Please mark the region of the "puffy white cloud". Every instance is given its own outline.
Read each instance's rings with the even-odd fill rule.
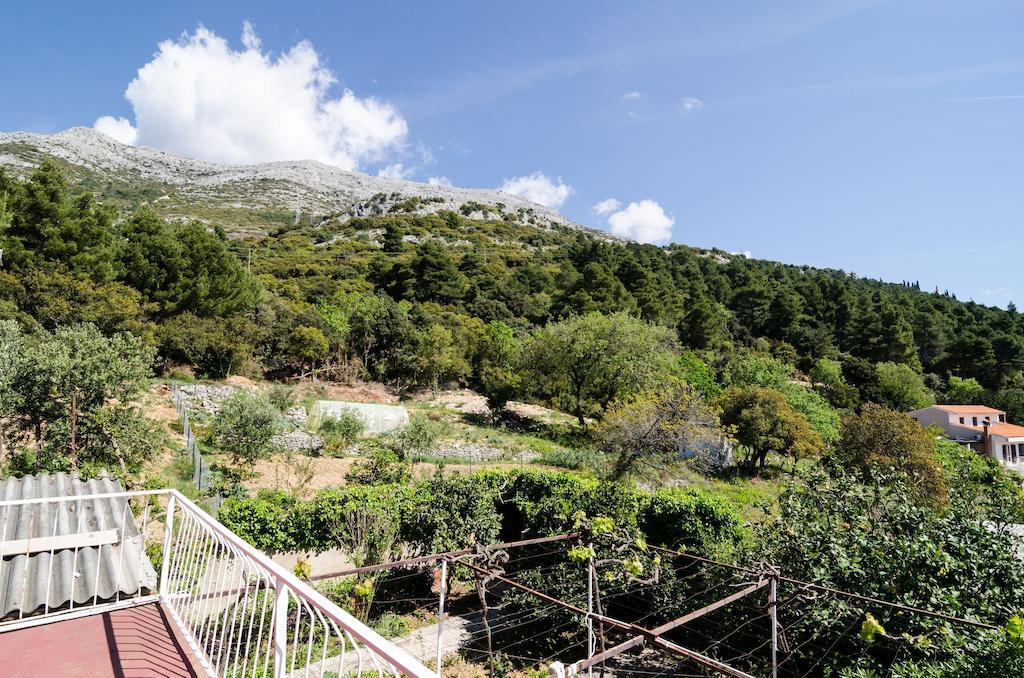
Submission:
[[[622,96],[622,101],[631,101],[640,99],[642,96],[639,91],[632,91],[628,92]]]
[[[130,145],[134,145],[137,137],[137,131],[130,121],[122,117],[102,116],[94,124],[95,129],[109,136],[122,143]]]
[[[680,104],[680,109],[685,112],[693,111],[701,109],[703,106],[703,101],[700,99],[692,97],[685,97]]]
[[[667,242],[672,236],[672,227],[676,220],[666,214],[660,204],[653,200],[646,199],[638,202],[632,202],[624,209],[614,212],[608,219],[613,234],[645,243]]]
[[[621,202],[614,198],[608,198],[597,203],[591,207],[591,211],[598,215],[603,216],[611,213],[617,210],[621,207]]]
[[[447,177],[443,176],[433,176],[429,177],[427,183],[434,186],[442,186],[449,187],[453,185],[451,181]]]
[[[153,59],[139,70],[124,94],[134,109],[135,125],[122,118],[100,117],[94,127],[123,141],[145,145],[200,159],[237,164],[290,159],[314,159],[349,170],[385,157],[389,151],[403,146],[409,126],[397,109],[389,103],[371,97],[361,98],[348,89],[336,92],[337,78],[323,63],[311,43],[303,41],[278,56],[265,52],[251,24],[243,25],[242,50],[234,50],[224,38],[201,26],[192,34],[160,43]]]
[[[378,176],[387,178],[398,179],[409,179],[415,171],[415,168],[405,168],[403,163],[395,163],[384,167],[378,171]]]
[[[507,193],[523,197],[531,201],[548,207],[559,208],[574,191],[573,187],[564,183],[561,178],[552,179],[538,171],[526,176],[522,176],[506,180],[498,190]]]

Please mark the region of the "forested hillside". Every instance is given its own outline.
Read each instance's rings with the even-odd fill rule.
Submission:
[[[167,223],[145,206],[122,212],[72,188],[56,163],[47,163],[26,182],[0,173],[0,318],[15,318],[28,330],[91,321],[107,333],[128,330],[157,348],[165,366],[188,362],[210,377],[259,372],[282,376],[346,370],[402,386],[463,383],[496,397],[575,397],[556,385],[529,378],[531,365],[521,360],[537,330],[585,314],[619,314],[668,331],[656,341],[684,359],[682,371],[708,368],[720,378],[752,354],[788,365],[786,379],[812,379],[816,389],[836,407],[850,409],[870,400],[906,410],[938,398],[971,399],[1005,407],[1013,419],[1024,420],[1022,319],[1020,313],[959,301],[949,294],[919,290],[917,284],[892,284],[856,278],[841,271],[791,266],[678,245],[664,247],[612,242],[564,226],[541,227],[503,219],[489,207],[468,203],[458,211],[415,214],[421,200],[413,195],[363,218],[319,218],[283,226],[266,237],[228,239],[231,223]]]
[[[611,241],[566,225],[532,223],[483,204],[423,214],[419,197],[381,196],[368,216],[328,215],[287,224],[267,235],[242,237],[230,222],[166,221],[149,204],[117,208],[70,184],[60,165],[46,161],[28,180],[0,174],[0,474],[113,470],[128,484],[188,482],[194,461],[166,443],[174,430],[147,410],[149,377],[265,377],[270,382],[234,390],[211,412],[197,412],[193,430],[214,471],[205,492],[228,497],[218,517],[231,529],[267,551],[342,549],[373,562],[391,562],[402,553],[478,547],[495,540],[570,531],[587,524],[626,533],[637,558],[622,562],[620,545],[575,546],[561,568],[599,557],[605,587],[652,572],[656,586],[632,600],[631,618],[679,617],[709,588],[703,576],[682,579],[649,543],[760,568],[772,562],[806,581],[966,620],[954,623],[795,592],[781,603],[787,637],[786,660],[814,675],[985,675],[1024,666],[1024,581],[1019,576],[1020,540],[1008,526],[1024,522],[1021,477],[998,462],[937,438],[901,412],[941,399],[1001,405],[1024,422],[1021,315],[898,284],[860,279],[839,271],[795,267],[676,245],[664,248]],[[414,414],[406,427],[381,436],[363,436],[363,422],[353,415],[315,425],[303,413],[302,436],[319,435],[321,448],[282,451],[277,440],[301,387],[310,399],[327,395],[323,382],[358,383],[379,380],[398,396],[463,384],[487,396],[487,404],[472,413],[406,399]],[[511,441],[530,447],[535,468],[448,471],[449,456],[423,474],[441,438],[470,434],[496,448]],[[686,641],[755,672],[764,670],[763,639],[731,635],[750,621],[731,617],[693,624]],[[398,617],[373,597],[389,588],[389,575],[333,582],[323,590],[381,630],[423,622],[421,609]],[[586,604],[579,578],[546,575],[532,560],[515,574],[576,605]],[[504,657],[521,669],[550,656],[551,619],[540,615],[535,642]],[[277,479],[253,492],[259,465],[275,456],[303,475],[293,489]],[[346,462],[345,473],[309,492],[310,480],[333,462]],[[367,527],[387,548],[366,552]],[[523,406],[546,412],[547,420],[522,415]]]

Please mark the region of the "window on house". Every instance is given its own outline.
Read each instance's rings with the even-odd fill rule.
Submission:
[[[999,422],[1005,422],[1006,420],[1006,415],[1004,414],[1000,414],[998,417]]]
[[[965,418],[963,417],[959,417],[959,422],[960,424],[964,424],[965,422]]]
[[[978,419],[977,417],[973,417],[972,420],[972,425],[977,426],[978,424]]]
[[[1009,454],[1008,445],[1003,445],[1002,448],[1002,457],[1004,461],[1008,461],[1009,459]]]

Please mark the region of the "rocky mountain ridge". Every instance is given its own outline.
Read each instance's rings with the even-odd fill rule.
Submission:
[[[17,176],[25,176],[47,156],[57,158],[81,187],[130,208],[148,202],[169,219],[196,219],[224,224],[232,235],[256,235],[270,231],[291,219],[315,222],[394,212],[428,214],[448,210],[483,219],[503,219],[545,228],[557,227],[584,228],[566,219],[558,211],[494,189],[473,189],[420,183],[353,172],[309,160],[230,165],[194,160],[145,147],[125,145],[92,128],[74,128],[52,135],[21,132],[0,134],[0,165]]]

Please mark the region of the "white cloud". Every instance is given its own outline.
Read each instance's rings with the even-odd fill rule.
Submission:
[[[640,99],[642,96],[639,91],[632,91],[628,92],[622,96],[622,101],[631,101]]]
[[[130,121],[123,117],[101,116],[94,124],[95,129],[107,135],[124,144],[134,145],[137,137],[137,131]]]
[[[675,222],[674,218],[668,216],[658,202],[648,199],[637,202],[631,202],[627,207],[612,214],[608,220],[612,233],[621,237],[629,238],[644,243],[652,243],[668,241],[672,235],[672,227]]]
[[[608,198],[597,203],[591,207],[591,211],[598,215],[604,216],[604,215],[609,214],[617,210],[621,207],[621,202],[614,198]]]
[[[693,111],[701,109],[703,106],[703,101],[700,99],[692,97],[685,97],[680,104],[680,109],[683,111]]]
[[[435,160],[434,156],[430,148],[421,142],[416,145],[416,151],[419,156],[421,161],[425,164],[433,164]]]
[[[559,208],[575,190],[569,185],[564,183],[561,178],[552,179],[538,171],[529,175],[506,180],[498,190],[507,193],[523,197],[531,201],[548,207]]]
[[[403,163],[395,163],[382,168],[378,171],[377,176],[394,179],[407,179],[411,177],[415,170],[415,168],[405,168]]]
[[[433,176],[428,179],[427,184],[435,186],[442,186],[449,187],[453,185],[451,181],[447,177],[443,176]]]
[[[407,123],[393,104],[370,97],[360,98],[347,88],[336,93],[337,79],[307,40],[276,56],[264,51],[251,24],[243,24],[242,50],[234,50],[225,39],[201,26],[192,34],[160,43],[154,58],[140,69],[124,94],[133,107],[135,122],[104,116],[97,120],[94,127],[124,141],[141,144],[200,159],[237,164],[290,159],[313,159],[352,170],[367,162],[383,159],[390,151],[401,148],[408,133]]]

